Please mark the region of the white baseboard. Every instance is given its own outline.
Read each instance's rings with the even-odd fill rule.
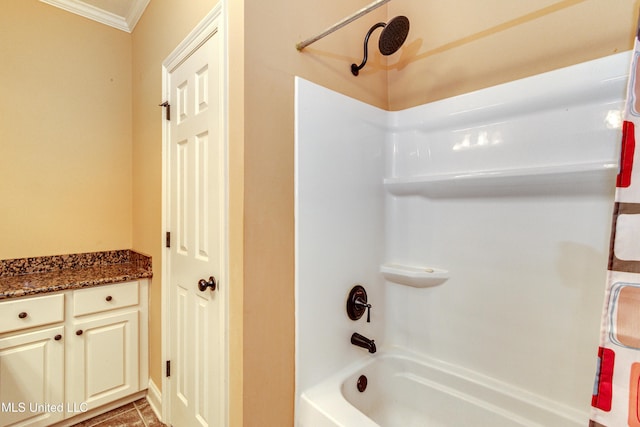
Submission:
[[[147,400],[150,406],[154,412],[159,421],[163,421],[162,416],[162,394],[151,378],[149,380],[147,394]]]

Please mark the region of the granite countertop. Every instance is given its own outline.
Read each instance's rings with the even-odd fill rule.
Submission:
[[[5,260],[0,260],[0,300],[10,298],[74,289],[82,288],[152,277],[152,270],[151,257],[129,250],[112,251]]]

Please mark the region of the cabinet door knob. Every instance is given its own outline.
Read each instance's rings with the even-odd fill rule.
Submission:
[[[59,341],[62,339],[62,335],[58,334],[56,336],[55,334],[54,340]]]
[[[83,330],[79,329],[81,330],[77,330],[76,333],[76,335],[79,336],[83,334]]]
[[[113,301],[111,300],[113,299],[112,296],[108,295],[110,296],[108,296],[105,298],[107,302]]]
[[[29,315],[25,312],[20,312],[22,313],[19,313],[18,317],[22,319],[26,318]]]

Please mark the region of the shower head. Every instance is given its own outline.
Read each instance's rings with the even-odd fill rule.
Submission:
[[[364,45],[364,57],[361,65],[351,64],[351,71],[354,76],[357,76],[366,63],[368,58],[368,40],[374,30],[381,27],[383,28],[382,32],[379,38],[379,49],[382,55],[388,56],[396,52],[402,45],[406,39],[408,34],[410,25],[407,17],[403,16],[398,16],[385,23],[378,23],[372,26],[365,36]]]
[[[408,18],[404,16],[397,16],[387,23],[382,32],[379,39],[379,49],[382,54],[386,56],[393,54],[400,48],[407,38],[410,26]]]

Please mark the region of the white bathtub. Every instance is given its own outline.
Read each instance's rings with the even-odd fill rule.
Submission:
[[[576,427],[586,425],[588,414],[567,407],[464,369],[433,360],[422,359],[398,349],[390,352],[376,354],[355,364],[301,394],[298,410],[298,427],[460,427],[464,426],[483,427]],[[359,392],[356,385],[361,374],[369,379],[365,392]]]

